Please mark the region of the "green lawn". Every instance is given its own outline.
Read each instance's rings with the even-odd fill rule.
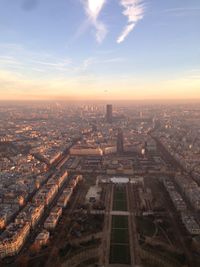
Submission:
[[[116,187],[114,188],[113,205],[113,210],[116,211],[127,211],[127,205],[126,192],[125,187]]]
[[[127,211],[127,205],[126,201],[117,201],[119,200],[113,202],[113,210],[116,211]]]
[[[123,191],[120,190],[120,191],[117,189],[115,189],[114,196],[114,198],[118,199],[116,200],[120,200],[124,201],[125,198],[126,200],[126,193],[123,189]]]
[[[112,228],[128,228],[128,217],[126,216],[114,215],[116,216],[112,216]]]
[[[129,246],[127,245],[120,245],[112,244],[110,248],[110,264],[130,264],[130,253]]]
[[[112,229],[111,236],[111,243],[127,244],[129,243],[129,236],[128,229]]]
[[[110,256],[110,264],[117,264],[115,263],[122,264],[130,264],[130,252],[129,241],[128,222],[128,216],[124,216],[114,215],[112,217],[112,224],[111,237]]]

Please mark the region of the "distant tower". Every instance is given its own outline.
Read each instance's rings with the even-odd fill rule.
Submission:
[[[111,123],[112,121],[112,105],[108,104],[107,106],[106,104],[106,122]]]
[[[117,140],[117,152],[118,154],[122,154],[124,151],[124,144],[123,133],[122,129],[118,129]]]

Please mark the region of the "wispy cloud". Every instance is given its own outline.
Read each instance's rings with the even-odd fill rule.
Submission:
[[[14,44],[6,44],[0,43],[0,54],[2,54],[0,57],[0,69],[6,71],[10,73],[16,73],[22,77],[22,80],[30,79],[34,81],[55,78],[63,77],[68,78],[74,78],[78,76],[88,77],[88,75],[96,73],[100,70],[103,65],[114,64],[120,63],[125,61],[125,58],[112,56],[112,51],[105,51],[104,50],[105,54],[96,55],[88,57],[81,59],[75,59],[67,57],[61,57],[55,54],[50,53],[47,51],[35,51],[26,47],[20,45]],[[7,45],[13,49],[6,49]],[[103,69],[104,72],[104,66]]]
[[[0,66],[3,65],[12,65],[10,66],[15,65],[19,65],[20,67],[21,63],[14,58],[10,56],[0,56]]]
[[[15,72],[34,79],[40,78],[40,79],[48,76],[55,77],[64,76],[68,77],[76,75],[86,75],[90,67],[94,62],[94,58],[91,57],[80,60],[74,60],[68,57],[62,58],[53,54],[41,51],[35,52],[27,48],[18,45],[12,44],[8,45],[13,49],[6,49],[7,45],[0,43],[0,60],[0,69],[10,72]],[[41,72],[44,76],[38,76]]]
[[[142,0],[120,0],[120,4],[124,7],[123,15],[125,15],[128,19],[128,23],[123,30],[120,36],[118,37],[117,42],[118,43],[119,43],[123,42],[128,35],[134,28],[137,22],[143,18],[144,14],[144,1]]]
[[[105,24],[101,21],[98,20],[101,11],[106,3],[106,0],[84,0],[83,2],[85,9],[86,13],[91,24],[95,27],[96,31],[96,38],[97,42],[101,43],[104,39],[107,33],[107,28]]]
[[[71,60],[69,59],[65,59],[67,60],[61,60],[57,61],[59,60],[48,61],[32,60],[31,63],[32,63],[39,66],[39,65],[42,66],[46,67],[47,69],[49,68],[53,69],[57,71],[66,71],[70,65],[71,64]]]
[[[126,26],[123,31],[122,33],[117,40],[118,44],[119,43],[123,42],[128,35],[133,29],[135,26],[136,25],[132,23],[132,24]]]

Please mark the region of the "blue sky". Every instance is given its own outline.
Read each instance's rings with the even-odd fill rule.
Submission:
[[[0,90],[2,99],[21,98],[46,98],[50,97],[83,98],[89,98],[144,99],[167,98],[200,98],[200,0],[169,0],[165,1],[153,0],[62,0],[0,0]],[[124,34],[129,26],[133,30],[128,33]]]

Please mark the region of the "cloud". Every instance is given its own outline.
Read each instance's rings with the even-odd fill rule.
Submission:
[[[96,20],[98,18],[99,14],[101,11],[106,1],[104,0],[87,0],[85,1],[86,3],[86,11],[89,16],[93,19]]]
[[[71,60],[69,59],[56,59],[56,60],[52,58],[52,59],[48,60],[50,61],[45,60],[47,61],[36,60],[34,59],[29,62],[34,64],[32,65],[41,66],[47,69],[47,70],[50,69],[57,71],[67,71],[71,63]]]
[[[101,43],[103,41],[106,36],[107,32],[107,28],[106,27],[102,22],[97,22],[96,20],[95,26],[97,31],[96,34],[96,39],[98,43]]]
[[[127,17],[128,19],[128,24],[124,29],[119,37],[118,36],[117,43],[119,43],[123,42],[128,35],[134,28],[135,27],[137,22],[143,18],[144,14],[144,7],[143,0],[121,0],[120,3],[124,8],[123,15]]]
[[[17,65],[19,66],[22,65],[21,62],[18,61],[14,58],[10,56],[0,56],[0,67],[1,65],[5,66],[10,65],[10,66]]]
[[[83,5],[84,3],[85,10],[87,15],[90,22],[96,29],[96,38],[97,42],[101,43],[104,39],[107,33],[107,29],[105,24],[102,22],[98,20],[100,13],[106,3],[106,0],[84,0]]]
[[[119,43],[123,42],[128,35],[133,29],[135,26],[135,24],[133,23],[128,25],[124,28],[124,29],[122,33],[117,40],[117,43]]]

